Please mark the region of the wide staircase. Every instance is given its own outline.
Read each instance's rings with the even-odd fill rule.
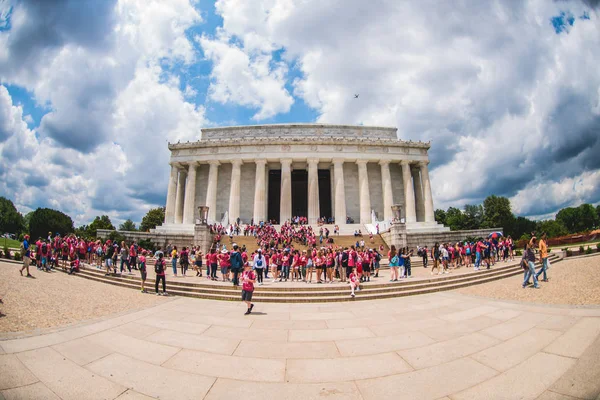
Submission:
[[[423,276],[412,279],[405,279],[398,282],[387,282],[387,278],[382,277],[361,285],[362,289],[354,298],[349,297],[348,285],[340,283],[318,285],[314,284],[310,285],[300,282],[291,285],[287,283],[256,286],[253,299],[259,302],[295,303],[304,302],[330,302],[367,300],[416,295],[449,290],[485,283],[524,273],[516,259],[513,263],[497,264],[492,269],[475,272],[471,269],[463,268],[450,274],[430,276]],[[230,283],[212,282],[202,278],[189,277],[185,278],[175,278],[167,277],[167,290],[172,295],[192,297],[207,299],[231,301],[239,301],[241,289],[233,287]],[[97,269],[88,265],[84,265],[81,271],[75,275],[82,278],[133,289],[140,290],[140,279],[137,271],[132,275],[116,275],[104,276],[104,270]],[[149,292],[154,292],[154,279],[150,278],[145,282]],[[551,254],[550,259],[552,264],[562,261],[556,254]],[[152,266],[148,266],[149,275],[154,277]],[[519,286],[514,289],[519,291]]]
[[[354,245],[362,239],[365,243],[365,247],[370,248],[375,248],[380,249],[380,246],[383,246],[383,250],[382,254],[387,255],[389,248],[381,236],[382,235],[374,235],[372,243],[368,235],[364,235],[361,237],[355,237],[352,235],[330,235],[330,238],[333,238],[333,246],[349,247]],[[231,250],[231,245],[234,243],[241,247],[245,246],[248,252],[252,252],[258,248],[257,241],[254,236],[242,236],[234,236],[231,241],[226,235],[222,239],[222,243],[226,244],[227,248]],[[294,248],[301,250],[305,250],[308,246],[303,245],[294,241]],[[317,240],[317,247],[322,246],[327,246],[329,245],[324,237],[323,244],[319,244]]]

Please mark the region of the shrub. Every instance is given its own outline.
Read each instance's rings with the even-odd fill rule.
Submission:
[[[585,252],[584,246],[580,246],[579,249],[579,253],[582,254]]]
[[[596,244],[596,248],[599,252],[600,251],[600,242]]]
[[[119,244],[124,241],[125,241],[125,236],[116,231],[112,231],[108,236],[108,240],[109,238],[113,243],[116,242]]]
[[[566,256],[569,257],[573,256],[573,251],[569,249],[567,249],[566,252]]]
[[[138,242],[138,245],[143,248],[152,252],[153,252],[157,249],[156,248],[153,242],[149,239],[143,239]]]
[[[3,253],[6,258],[10,258],[10,252],[8,246],[5,246],[3,252]]]
[[[590,246],[588,246],[585,252],[585,254],[592,254],[593,252],[593,251]]]
[[[515,249],[515,255],[518,256],[522,256],[522,250],[517,249],[516,251]]]
[[[17,251],[18,252],[15,252],[13,256],[14,260],[18,261],[22,261],[22,257],[21,253]]]

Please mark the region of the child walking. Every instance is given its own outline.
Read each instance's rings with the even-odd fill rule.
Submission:
[[[254,306],[251,302],[254,289],[254,285],[256,278],[256,274],[252,271],[252,267],[248,264],[245,264],[244,268],[244,272],[242,274],[242,300],[248,307],[244,315],[248,315],[251,313]]]

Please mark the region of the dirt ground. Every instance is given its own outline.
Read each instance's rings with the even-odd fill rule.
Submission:
[[[31,274],[36,278],[22,277],[19,273],[20,265],[0,261],[0,296],[4,302],[0,306],[0,338],[2,333],[11,332],[31,331],[61,326],[130,310],[136,310],[148,307],[169,300],[152,294],[142,294],[138,291],[95,282],[77,277],[72,277],[60,272],[45,273],[30,267]]]
[[[565,260],[552,266],[548,272],[549,282],[539,282],[541,289],[537,290],[531,286],[522,290],[523,275],[516,276],[484,284],[458,289],[456,292],[499,299],[551,304],[588,305],[600,305],[600,256]]]

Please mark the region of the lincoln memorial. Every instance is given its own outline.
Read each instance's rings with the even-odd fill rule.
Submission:
[[[280,224],[296,216],[307,217],[309,224],[315,224],[319,218],[336,221],[342,231],[375,223],[389,224],[393,221],[405,224],[407,231],[443,231],[447,229],[435,222],[431,187],[428,170],[428,143],[398,140],[397,128],[314,124],[280,124],[213,128],[202,129],[201,139],[195,142],[169,144],[171,169],[166,202],[165,223],[156,229],[165,232],[192,233],[200,217],[199,212],[200,207],[208,207],[206,219],[209,224],[216,223],[231,224],[237,221],[243,224],[271,221]]]

